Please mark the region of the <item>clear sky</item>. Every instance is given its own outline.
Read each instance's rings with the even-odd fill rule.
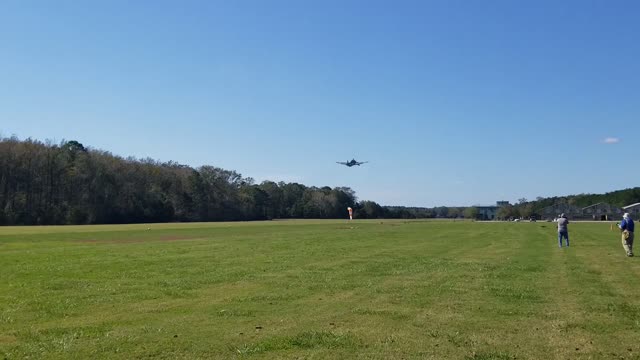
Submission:
[[[632,0],[476,1],[277,0],[233,1],[64,1],[6,0],[0,3],[0,134],[53,140],[72,139],[116,154],[176,161],[194,166],[208,164],[235,170],[253,178],[301,182],[307,185],[351,186],[361,198],[387,205],[452,206],[587,192],[603,192],[640,185],[640,2]],[[371,161],[362,167],[346,168],[335,163],[353,158]]]

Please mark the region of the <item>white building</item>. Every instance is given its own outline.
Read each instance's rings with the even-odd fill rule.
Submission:
[[[629,213],[634,220],[636,220],[640,218],[640,203],[636,203],[623,207],[623,209],[625,213]]]
[[[582,209],[583,211],[583,215],[588,219],[605,221],[606,220],[612,220],[617,219],[622,217],[623,211],[622,209],[612,205],[605,203],[599,203],[588,206]]]
[[[580,219],[583,215],[582,209],[578,207],[564,203],[558,203],[544,208],[539,211],[539,212],[543,219],[549,220],[554,219],[560,215],[564,213],[569,219]]]

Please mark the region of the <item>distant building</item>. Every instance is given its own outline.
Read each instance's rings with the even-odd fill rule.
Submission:
[[[498,209],[503,206],[507,206],[510,205],[508,201],[499,201],[494,205],[478,205],[474,206],[478,211],[477,216],[478,220],[496,220],[497,216]]]
[[[602,221],[611,220],[622,217],[623,213],[623,209],[606,203],[598,203],[586,207],[582,209],[584,218],[591,220],[600,220]]]
[[[636,203],[623,207],[624,212],[629,213],[632,217],[635,220],[639,219],[640,215],[640,203]]]
[[[559,215],[564,213],[569,219],[578,219],[583,217],[583,213],[582,209],[576,206],[564,203],[560,203],[542,208],[539,212],[540,216],[545,219],[551,220],[557,218]]]

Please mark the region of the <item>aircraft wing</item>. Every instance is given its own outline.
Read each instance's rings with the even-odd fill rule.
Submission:
[[[348,165],[348,163],[344,162],[335,162],[342,165]]]
[[[364,164],[369,162],[367,161],[363,161],[365,162],[358,162],[355,164],[359,165]]]

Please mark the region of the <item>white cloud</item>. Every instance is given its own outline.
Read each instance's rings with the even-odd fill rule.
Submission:
[[[603,140],[603,143],[608,144],[616,144],[620,142],[620,139],[615,137],[608,137]]]

